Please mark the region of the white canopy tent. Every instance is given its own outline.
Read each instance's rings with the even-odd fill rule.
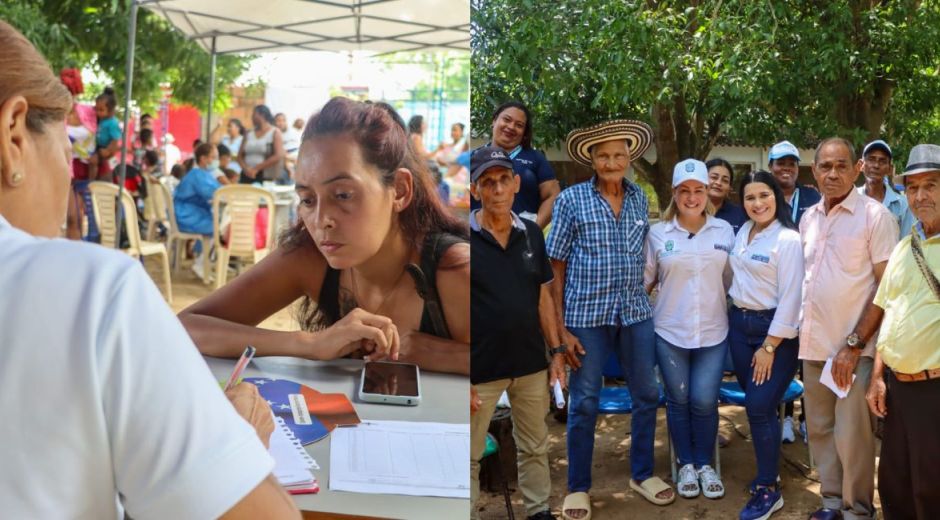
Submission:
[[[208,102],[207,132],[211,120],[215,78],[215,58],[218,54],[275,52],[292,50],[323,51],[367,50],[382,53],[405,51],[470,50],[470,0],[134,0],[130,8],[125,94],[124,129],[128,128],[132,88],[133,66],[138,8],[142,7],[165,19],[188,38],[194,40],[212,56]],[[126,168],[127,136],[122,141],[119,188],[123,190]],[[117,225],[119,230],[121,223],[119,214]]]

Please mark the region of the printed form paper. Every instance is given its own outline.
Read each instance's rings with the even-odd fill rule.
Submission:
[[[341,491],[458,498],[470,498],[469,458],[470,454],[470,424],[386,421],[369,421],[353,427],[335,429],[331,435],[329,488],[334,491]]]

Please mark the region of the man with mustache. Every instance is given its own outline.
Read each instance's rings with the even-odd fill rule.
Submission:
[[[813,513],[810,520],[871,520],[875,517],[874,496],[875,440],[865,394],[872,372],[875,336],[880,322],[880,310],[871,302],[898,237],[897,220],[880,202],[857,193],[853,184],[859,173],[853,145],[844,139],[836,137],[822,140],[816,150],[812,171],[824,199],[806,211],[800,223],[805,270],[799,356],[803,363],[807,428],[811,452],[817,464],[821,484],[822,508]],[[827,360],[831,360],[831,371],[835,385],[848,393],[843,399],[820,381]]]
[[[940,161],[940,145],[920,144],[912,149],[902,178],[908,203],[919,221],[910,235],[902,239],[892,254],[874,300],[877,310],[883,310],[883,318],[867,400],[871,411],[885,420],[879,469],[879,491],[884,515],[887,520],[907,518],[927,519],[940,517],[940,465],[940,437],[936,433],[936,419],[940,414],[940,314]]]

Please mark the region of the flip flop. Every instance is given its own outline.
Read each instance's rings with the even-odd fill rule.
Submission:
[[[591,520],[591,504],[589,495],[585,492],[577,492],[569,494],[565,497],[562,508],[562,518],[565,520]],[[587,511],[586,515],[579,519],[570,516],[565,512],[569,510],[583,510]]]
[[[655,476],[645,480],[641,483],[637,483],[634,479],[630,479],[630,487],[642,496],[648,501],[653,504],[661,506],[671,504],[675,499],[676,494],[675,491],[669,499],[656,498],[658,494],[666,490],[672,490],[672,488],[661,479]]]

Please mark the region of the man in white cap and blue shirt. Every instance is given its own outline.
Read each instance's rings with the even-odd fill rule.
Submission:
[[[812,188],[798,185],[799,164],[800,158],[798,149],[791,142],[784,140],[773,145],[770,150],[768,167],[779,184],[789,207],[791,218],[797,226],[806,210],[822,200],[819,192]],[[791,444],[795,439],[793,424],[794,403],[790,400],[785,407],[785,417],[782,429],[782,442]],[[805,412],[802,411],[799,422],[799,429],[806,443]],[[804,401],[801,399],[801,408],[805,410]],[[802,365],[799,372],[802,380]]]
[[[895,217],[898,221],[901,237],[906,237],[910,233],[915,220],[905,197],[894,190],[890,182],[890,177],[893,173],[892,161],[893,155],[890,146],[883,140],[876,140],[869,143],[864,147],[860,164],[865,183],[859,187],[858,191],[882,203]]]
[[[798,225],[804,211],[821,200],[821,195],[815,189],[797,184],[798,180],[800,156],[797,147],[788,141],[784,140],[773,145],[768,156],[769,161],[768,165],[779,185],[791,210],[791,219]]]
[[[912,518],[927,519],[940,518],[940,437],[936,431],[940,407],[940,317],[940,172],[940,145],[920,144],[912,149],[902,178],[907,200],[918,220],[914,230],[894,248],[872,303],[883,312],[870,386],[866,397],[871,411],[885,420],[880,459],[878,485],[883,513],[887,520]]]

